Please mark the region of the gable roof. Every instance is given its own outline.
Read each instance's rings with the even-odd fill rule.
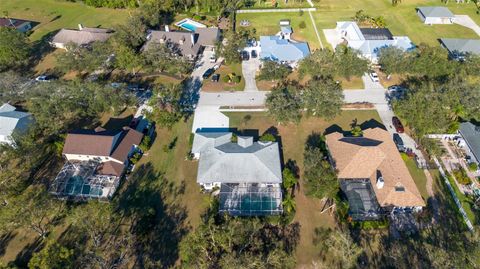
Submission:
[[[444,7],[432,6],[434,7],[431,6],[427,7],[420,7],[416,8],[425,16],[423,17],[454,17],[454,15],[448,8]]]
[[[261,49],[260,58],[272,60],[277,61],[297,61],[302,59],[309,55],[310,51],[307,43],[303,42],[294,42],[290,40],[283,39],[279,36],[261,36],[260,41]]]
[[[127,158],[130,151],[133,145],[139,145],[143,136],[143,134],[128,127],[123,130],[116,132],[108,131],[78,130],[67,134],[63,150],[63,154],[82,155],[94,156],[111,157],[123,163]]]
[[[230,142],[231,133],[221,135],[212,135],[217,137],[215,138],[209,137],[209,143],[204,146],[200,152],[200,156],[197,179],[197,183],[211,183],[215,182],[228,183],[281,183],[282,179],[279,149],[277,143],[266,143],[254,142],[249,146],[243,147],[236,143]],[[196,139],[205,140],[205,134],[197,134],[195,136],[194,145]],[[201,145],[201,142],[196,143]]]
[[[220,36],[220,32],[219,28],[213,27],[206,28],[202,27],[198,27],[195,29],[195,33],[199,36],[197,36],[197,42],[202,46],[214,46],[217,41],[218,41]]]
[[[226,143],[230,142],[231,141],[232,133],[230,132],[201,132],[201,131],[196,133],[194,139],[192,147],[192,153],[199,153],[206,149],[206,148],[213,147]]]
[[[97,168],[97,169],[96,173],[102,175],[113,175],[119,177],[121,176],[124,169],[125,168],[124,165],[114,161],[108,161],[106,162],[100,163]]]
[[[29,125],[33,120],[30,113],[18,111],[17,112],[15,107],[8,104],[3,104],[0,108],[0,135],[5,136],[11,136],[15,130],[16,131],[21,133],[26,131]]]
[[[82,30],[62,29],[53,37],[52,42],[53,43],[66,44],[71,42],[80,45],[85,45],[97,41],[101,41],[101,42],[105,41],[113,34],[111,30],[98,28],[82,28]]]
[[[480,160],[480,127],[473,124],[474,123],[468,122],[464,122],[460,124],[459,133],[460,133],[477,160]]]
[[[336,132],[326,136],[326,141],[338,173],[338,177],[345,180],[354,179],[370,179],[373,188],[378,201],[381,206],[397,206],[401,207],[412,206],[426,206],[420,194],[416,185],[398,151],[388,131],[380,128],[371,128],[363,131],[363,137],[351,137],[345,140],[343,134]],[[380,175],[384,180],[384,186],[381,188],[376,187],[377,178]],[[400,191],[399,187],[403,187],[405,191]],[[364,143],[366,139],[369,143]]]
[[[441,38],[440,41],[449,52],[453,54],[466,54],[470,53],[475,54],[480,54],[480,39],[466,39],[446,38]]]
[[[180,52],[182,56],[196,56],[199,52],[201,47],[198,41],[198,34],[193,33],[189,32],[173,31],[151,31],[150,35],[149,35],[147,43],[144,45],[147,50],[152,43],[169,43],[177,47]]]

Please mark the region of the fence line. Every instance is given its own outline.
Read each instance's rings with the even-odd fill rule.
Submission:
[[[433,156],[434,161],[438,168],[440,173],[444,179],[445,182],[450,192],[453,197],[456,204],[466,224],[470,231],[474,231],[474,228],[463,207],[448,179],[446,174],[437,158]]]
[[[262,13],[287,12],[292,12],[307,11],[305,12],[312,11],[316,11],[316,8],[287,8],[285,9],[280,8],[276,9],[247,9],[237,10],[236,13]]]

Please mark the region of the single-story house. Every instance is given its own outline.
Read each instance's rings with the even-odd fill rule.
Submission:
[[[15,29],[20,32],[24,33],[32,29],[31,21],[24,20],[20,19],[10,18],[0,18],[0,27],[6,27]]]
[[[397,208],[419,211],[426,205],[406,165],[396,147],[389,132],[381,128],[377,127],[363,130],[363,136],[359,137],[344,136],[344,134],[337,132],[326,135],[326,142],[330,155],[331,162],[338,172],[341,188],[347,197],[350,207],[350,216],[355,220],[362,220],[377,219]]]
[[[232,215],[267,215],[278,214],[282,212],[282,192],[281,188],[282,178],[279,147],[277,142],[255,142],[252,136],[236,136],[237,142],[233,141],[233,136],[231,132],[210,132],[200,131],[195,134],[192,148],[192,152],[199,161],[197,183],[206,190],[211,191],[219,188],[220,212],[226,212]]]
[[[67,45],[70,43],[73,43],[79,46],[85,46],[90,44],[94,42],[104,42],[108,40],[113,34],[113,30],[109,29],[84,27],[79,23],[79,30],[71,29],[62,29],[55,35],[50,43],[53,47],[63,49],[67,49]]]
[[[126,167],[130,163],[129,159],[137,150],[138,145],[141,143],[143,137],[142,133],[128,127],[122,129],[117,131],[100,128],[93,130],[79,130],[68,133],[65,142],[63,150],[63,155],[67,161],[52,185],[51,192],[59,197],[74,198],[98,198],[102,199],[110,198],[115,191],[124,172]]]
[[[476,162],[474,163],[480,164],[480,126],[475,125],[470,122],[462,122],[460,126],[458,133],[460,134],[461,138],[458,143],[461,147],[465,149],[466,152],[469,157],[471,162]]]
[[[466,55],[473,54],[480,55],[480,39],[465,39],[447,38],[443,38],[439,40],[443,47],[448,50],[450,57],[454,59],[460,60],[464,59]]]
[[[212,49],[215,47],[216,43],[220,38],[220,30],[214,27],[208,28],[199,28],[195,28],[195,32],[173,31],[168,30],[168,28],[162,31],[152,31],[148,34],[146,43],[143,49],[148,49],[154,43],[165,44],[180,55],[192,60],[196,58],[205,48]]]
[[[417,10],[417,14],[424,23],[432,25],[433,24],[453,24],[455,20],[455,16],[449,9],[445,7],[434,6],[430,6],[428,7],[418,7]]]
[[[6,103],[0,106],[0,143],[8,144],[12,145],[14,142],[12,135],[15,133],[22,134],[26,132],[33,121],[33,118],[31,114],[25,112],[17,111],[15,107]]]
[[[386,28],[362,28],[358,27],[357,23],[350,21],[339,21],[335,29],[336,34],[339,41],[335,42],[335,46],[342,43],[346,43],[350,47],[356,50],[365,58],[375,63],[378,61],[379,53],[380,49],[391,46],[396,47],[405,51],[413,49],[415,46],[407,36],[395,36]]]

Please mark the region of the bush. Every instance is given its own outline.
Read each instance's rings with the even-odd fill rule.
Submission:
[[[306,28],[306,24],[305,21],[301,21],[299,24],[299,28],[301,29],[305,29]]]
[[[468,165],[469,170],[473,172],[478,170],[478,164],[474,162],[470,163]]]
[[[149,148],[150,150],[151,142],[151,137],[147,135],[147,136],[144,137],[140,145],[139,146],[140,150],[142,150],[142,152],[146,152]]]
[[[301,8],[299,11],[299,16],[303,16],[304,12]]]
[[[196,20],[205,20],[206,17],[205,16],[196,14],[196,15],[193,16],[193,19]]]
[[[458,183],[463,185],[467,185],[471,183],[471,179],[468,176],[466,172],[463,168],[462,168],[452,171],[454,176]]]
[[[236,134],[232,134],[231,141],[233,143],[237,143],[238,142],[238,138]]]
[[[230,81],[230,77],[227,75],[223,76],[222,77],[222,82],[227,83],[231,82]]]
[[[237,84],[241,82],[241,76],[237,75],[238,76],[235,76],[233,80],[235,84]]]
[[[276,140],[276,139],[272,134],[268,133],[264,134],[259,138],[259,141],[264,142],[275,142]]]

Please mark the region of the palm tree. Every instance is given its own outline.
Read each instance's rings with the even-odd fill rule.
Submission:
[[[282,205],[284,209],[287,213],[295,212],[296,210],[296,203],[293,197],[288,193],[284,198],[283,202],[282,200]]]
[[[295,186],[298,182],[298,180],[293,173],[289,168],[285,168],[283,171],[283,187],[287,190]]]

